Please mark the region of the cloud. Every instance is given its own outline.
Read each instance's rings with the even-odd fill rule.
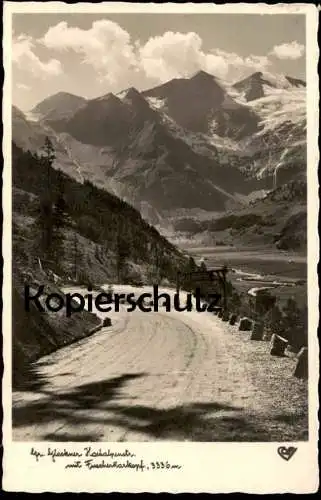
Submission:
[[[145,44],[141,44],[137,41],[132,41],[129,33],[116,23],[106,19],[93,22],[89,30],[70,26],[64,21],[50,28],[39,41],[49,49],[61,52],[72,51],[80,54],[82,63],[91,65],[101,81],[106,81],[114,88],[135,85],[138,81],[141,85],[153,83],[161,83],[173,78],[187,77],[201,69],[222,78],[239,78],[259,69],[266,69],[270,63],[266,56],[250,56],[243,58],[234,53],[230,53],[217,49],[205,51],[202,46],[202,40],[198,34],[194,32],[185,33],[168,31],[161,35],[149,38]]]
[[[227,52],[220,49],[212,49],[212,54],[218,58],[220,58],[224,61],[226,68],[225,75],[218,75],[231,81],[243,78],[254,72],[259,71],[266,71],[272,63],[267,56],[250,55],[245,57],[242,57],[235,53]]]
[[[16,38],[14,37],[12,45],[12,61],[15,67],[30,73],[43,79],[58,75],[63,72],[60,61],[56,59],[51,59],[46,62],[41,61],[34,51],[35,45],[31,37],[21,34]]]
[[[131,44],[130,35],[116,23],[103,19],[98,21],[93,22],[91,28],[87,30],[76,27],[69,26],[67,22],[63,21],[55,26],[50,27],[40,42],[50,49],[55,49],[62,52],[63,51],[71,50],[80,54],[82,58],[82,62],[90,65],[95,69],[101,79],[113,84],[124,78],[137,67],[137,63],[133,45]]]
[[[78,55],[80,63],[90,65],[93,70],[97,81],[109,84],[110,90],[117,91],[130,86],[136,86],[142,88],[165,82],[173,78],[188,77],[200,70],[206,71],[218,77],[231,82],[243,78],[256,71],[268,71],[272,63],[270,56],[294,58],[302,53],[303,47],[296,42],[275,46],[270,54],[242,56],[216,48],[209,50],[204,49],[201,37],[193,31],[184,33],[168,31],[158,36],[151,37],[144,43],[131,40],[130,34],[117,23],[106,19],[101,19],[92,23],[91,27],[87,29],[71,26],[65,20],[52,27],[37,41],[48,49],[59,53],[72,52]]]
[[[139,62],[141,67],[148,77],[162,81],[177,77],[185,77],[202,68],[207,69],[217,67],[224,73],[224,61],[210,54],[207,54],[202,51],[202,41],[198,34],[192,32],[186,33],[172,32],[168,31],[161,36],[151,37],[143,46],[139,48]]]
[[[261,70],[265,70],[271,63],[267,56],[259,56],[251,55],[244,58],[235,53],[231,53],[218,49],[213,49],[207,52],[202,49],[202,41],[198,34],[193,32],[183,33],[166,32],[161,36],[150,38],[144,46],[139,48],[140,58],[140,63],[146,74],[152,78],[156,77],[163,81],[176,77],[186,77],[199,70],[203,70],[213,74],[218,77],[226,79],[230,79],[240,78],[254,71]]]
[[[300,44],[296,41],[292,41],[291,43],[285,43],[280,45],[274,46],[273,50],[269,53],[272,55],[280,59],[288,59],[295,60],[301,58],[304,53],[304,45]]]

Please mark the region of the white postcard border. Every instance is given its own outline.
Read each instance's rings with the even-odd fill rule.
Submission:
[[[4,273],[3,292],[3,355],[4,359],[3,400],[4,419],[3,426],[4,457],[3,462],[3,487],[5,491],[50,492],[194,492],[224,493],[239,491],[249,493],[311,493],[318,489],[317,442],[318,438],[318,424],[317,419],[318,399],[319,347],[316,333],[318,325],[318,289],[317,270],[319,243],[317,227],[319,205],[317,168],[319,155],[317,137],[318,133],[318,86],[317,63],[319,53],[317,43],[318,11],[312,4],[227,4],[223,5],[205,4],[132,4],[128,3],[68,4],[61,2],[4,2],[4,36],[3,41],[5,74],[3,108],[4,135],[3,140],[4,169],[3,178],[3,215],[4,219],[3,240]],[[48,447],[75,450],[84,448],[85,443],[21,443],[12,441],[11,422],[12,393],[11,386],[11,178],[11,63],[10,52],[12,27],[11,18],[13,13],[83,12],[98,13],[190,13],[259,13],[271,15],[281,13],[306,14],[307,40],[307,86],[308,176],[308,275],[309,333],[309,441],[287,444],[298,447],[298,451],[289,463],[280,459],[277,453],[278,446],[285,443],[202,443],[170,442],[136,443],[95,443],[96,448],[112,449],[116,451],[129,449],[145,461],[164,460],[183,464],[183,469],[174,471],[120,472],[65,470],[59,460],[53,464],[49,460],[36,462],[29,452],[33,448],[46,451]]]

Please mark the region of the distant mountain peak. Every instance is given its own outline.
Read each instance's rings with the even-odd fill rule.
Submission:
[[[117,94],[119,96],[126,97],[137,96],[141,96],[140,92],[134,87],[133,86],[124,90]]]
[[[213,79],[214,77],[214,76],[210,74],[203,70],[199,70],[193,75],[192,75],[191,79]]]
[[[68,100],[71,101],[86,102],[86,98],[67,92],[64,91],[60,91],[44,99],[34,107],[34,111],[38,108],[42,107],[48,103],[52,103],[56,104],[60,101],[64,101]]]
[[[25,115],[16,105],[12,105],[12,113],[16,115],[17,116],[25,117]]]
[[[263,72],[259,71],[253,73],[241,80],[235,83],[234,84],[233,86],[237,88],[247,83],[255,82],[259,82],[262,83],[265,81],[269,84],[271,84],[265,76]]]
[[[251,109],[236,101],[229,95],[222,81],[205,71],[201,70],[196,73],[190,78],[173,79],[166,83],[142,93],[144,97],[155,99],[162,102],[162,111],[181,127],[194,132],[199,132],[212,135],[214,126],[216,135],[227,135],[236,138],[250,134],[257,129],[257,124],[259,119]]]
[[[254,73],[243,79],[233,84],[233,87],[239,91],[244,93],[244,96],[247,101],[255,100],[265,96],[266,92],[264,86],[279,89],[287,89],[305,87],[306,83],[300,79],[294,78],[281,74],[273,74],[259,71]]]
[[[96,98],[91,101],[96,102],[102,101],[107,102],[120,103],[120,99],[114,94],[111,92],[108,93],[103,95]]]
[[[59,97],[66,97],[75,98],[79,99],[86,100],[85,98],[69,92],[63,91],[59,91],[48,98]]]
[[[150,107],[148,102],[142,94],[134,87],[131,87],[117,94],[117,96],[123,104],[128,106],[132,112],[140,114],[141,118],[144,116],[148,119],[155,120],[155,112]]]
[[[132,103],[146,103],[145,99],[139,91],[134,87],[130,87],[130,88],[124,90],[118,93],[117,96],[121,101],[126,101]]]
[[[190,78],[189,83],[190,85],[195,86],[193,85],[199,86],[206,91],[213,92],[223,98],[224,94],[226,93],[224,88],[216,77],[202,70],[196,73]]]
[[[289,83],[295,87],[306,87],[306,82],[304,80],[297,78],[292,77],[287,75],[287,76],[284,77],[288,80]]]
[[[35,106],[31,111],[33,113],[39,116],[43,119],[48,120],[54,120],[70,116],[77,110],[87,102],[87,99],[64,91],[59,92],[46,98]]]

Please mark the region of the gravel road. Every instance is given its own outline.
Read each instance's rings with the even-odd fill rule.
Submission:
[[[40,359],[32,368],[24,389],[13,392],[13,439],[21,441],[153,441],[157,440],[194,441],[284,441],[307,439],[307,383],[292,377],[295,362],[291,357],[277,358],[270,356],[268,342],[249,341],[249,334],[225,323],[211,313],[165,311],[144,313],[140,311],[127,312],[123,306],[121,311],[108,313],[113,325],[103,329],[91,336]],[[114,290],[139,295],[149,289],[123,286]],[[105,318],[107,313],[96,313]],[[166,290],[172,295],[174,290]]]

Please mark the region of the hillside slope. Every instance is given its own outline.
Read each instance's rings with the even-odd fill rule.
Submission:
[[[79,183],[63,173],[52,168],[47,169],[38,157],[30,153],[25,153],[13,143],[14,222],[17,234],[21,234],[23,243],[19,245],[20,251],[25,253],[29,261],[33,262],[37,248],[32,246],[36,240],[37,226],[33,224],[39,217],[39,205],[42,199],[48,195],[47,187],[49,182],[51,203],[55,204],[59,199],[63,198],[66,223],[63,224],[65,258],[61,260],[62,270],[66,275],[71,272],[74,262],[71,246],[76,232],[77,242],[77,252],[81,258],[81,246],[87,252],[89,262],[83,262],[82,271],[88,274],[85,279],[103,282],[116,277],[115,254],[119,253],[119,245],[126,247],[126,259],[128,263],[140,267],[146,271],[148,267],[158,267],[168,279],[174,279],[176,268],[184,263],[183,255],[143,219],[137,210],[115,196],[94,186],[89,182]],[[96,265],[91,265],[91,253],[96,253]],[[101,280],[98,275],[100,271]]]
[[[51,282],[45,272],[35,268],[32,272],[15,263],[13,267],[13,281],[12,304],[13,311],[12,342],[13,382],[14,387],[27,386],[29,373],[31,369],[30,364],[42,356],[50,353],[60,348],[89,335],[92,329],[99,325],[100,321],[95,315],[86,311],[75,313],[68,319],[63,310],[56,313],[41,313],[32,302],[28,313],[25,309],[24,294],[24,285],[27,284],[33,288],[33,294],[37,291],[39,285],[45,285],[45,293],[61,293],[58,287]]]
[[[209,242],[227,245],[232,245],[238,248],[245,246],[263,247],[294,251],[305,252],[307,244],[307,188],[305,179],[298,180],[289,182],[270,192],[262,198],[250,203],[248,207],[234,211],[229,211],[223,216],[201,221],[186,217],[177,221],[174,227],[178,234],[189,234],[192,239],[199,239],[201,235]]]
[[[59,287],[66,283],[80,283],[87,286],[120,281],[127,283],[156,282],[175,283],[177,269],[187,265],[187,258],[148,224],[134,208],[106,191],[100,190],[88,182],[78,183],[67,175],[50,167],[38,156],[22,150],[13,143],[12,153],[13,189],[13,308],[14,312],[13,337],[14,383],[23,383],[29,363],[43,355],[87,335],[99,322],[95,315],[86,312],[73,314],[69,319],[62,313],[40,313],[34,306],[28,314],[24,309],[24,285],[28,284],[36,290],[39,285],[45,285],[45,293],[60,292]],[[50,255],[43,251],[43,225],[52,220]],[[55,223],[59,212],[60,220]]]

